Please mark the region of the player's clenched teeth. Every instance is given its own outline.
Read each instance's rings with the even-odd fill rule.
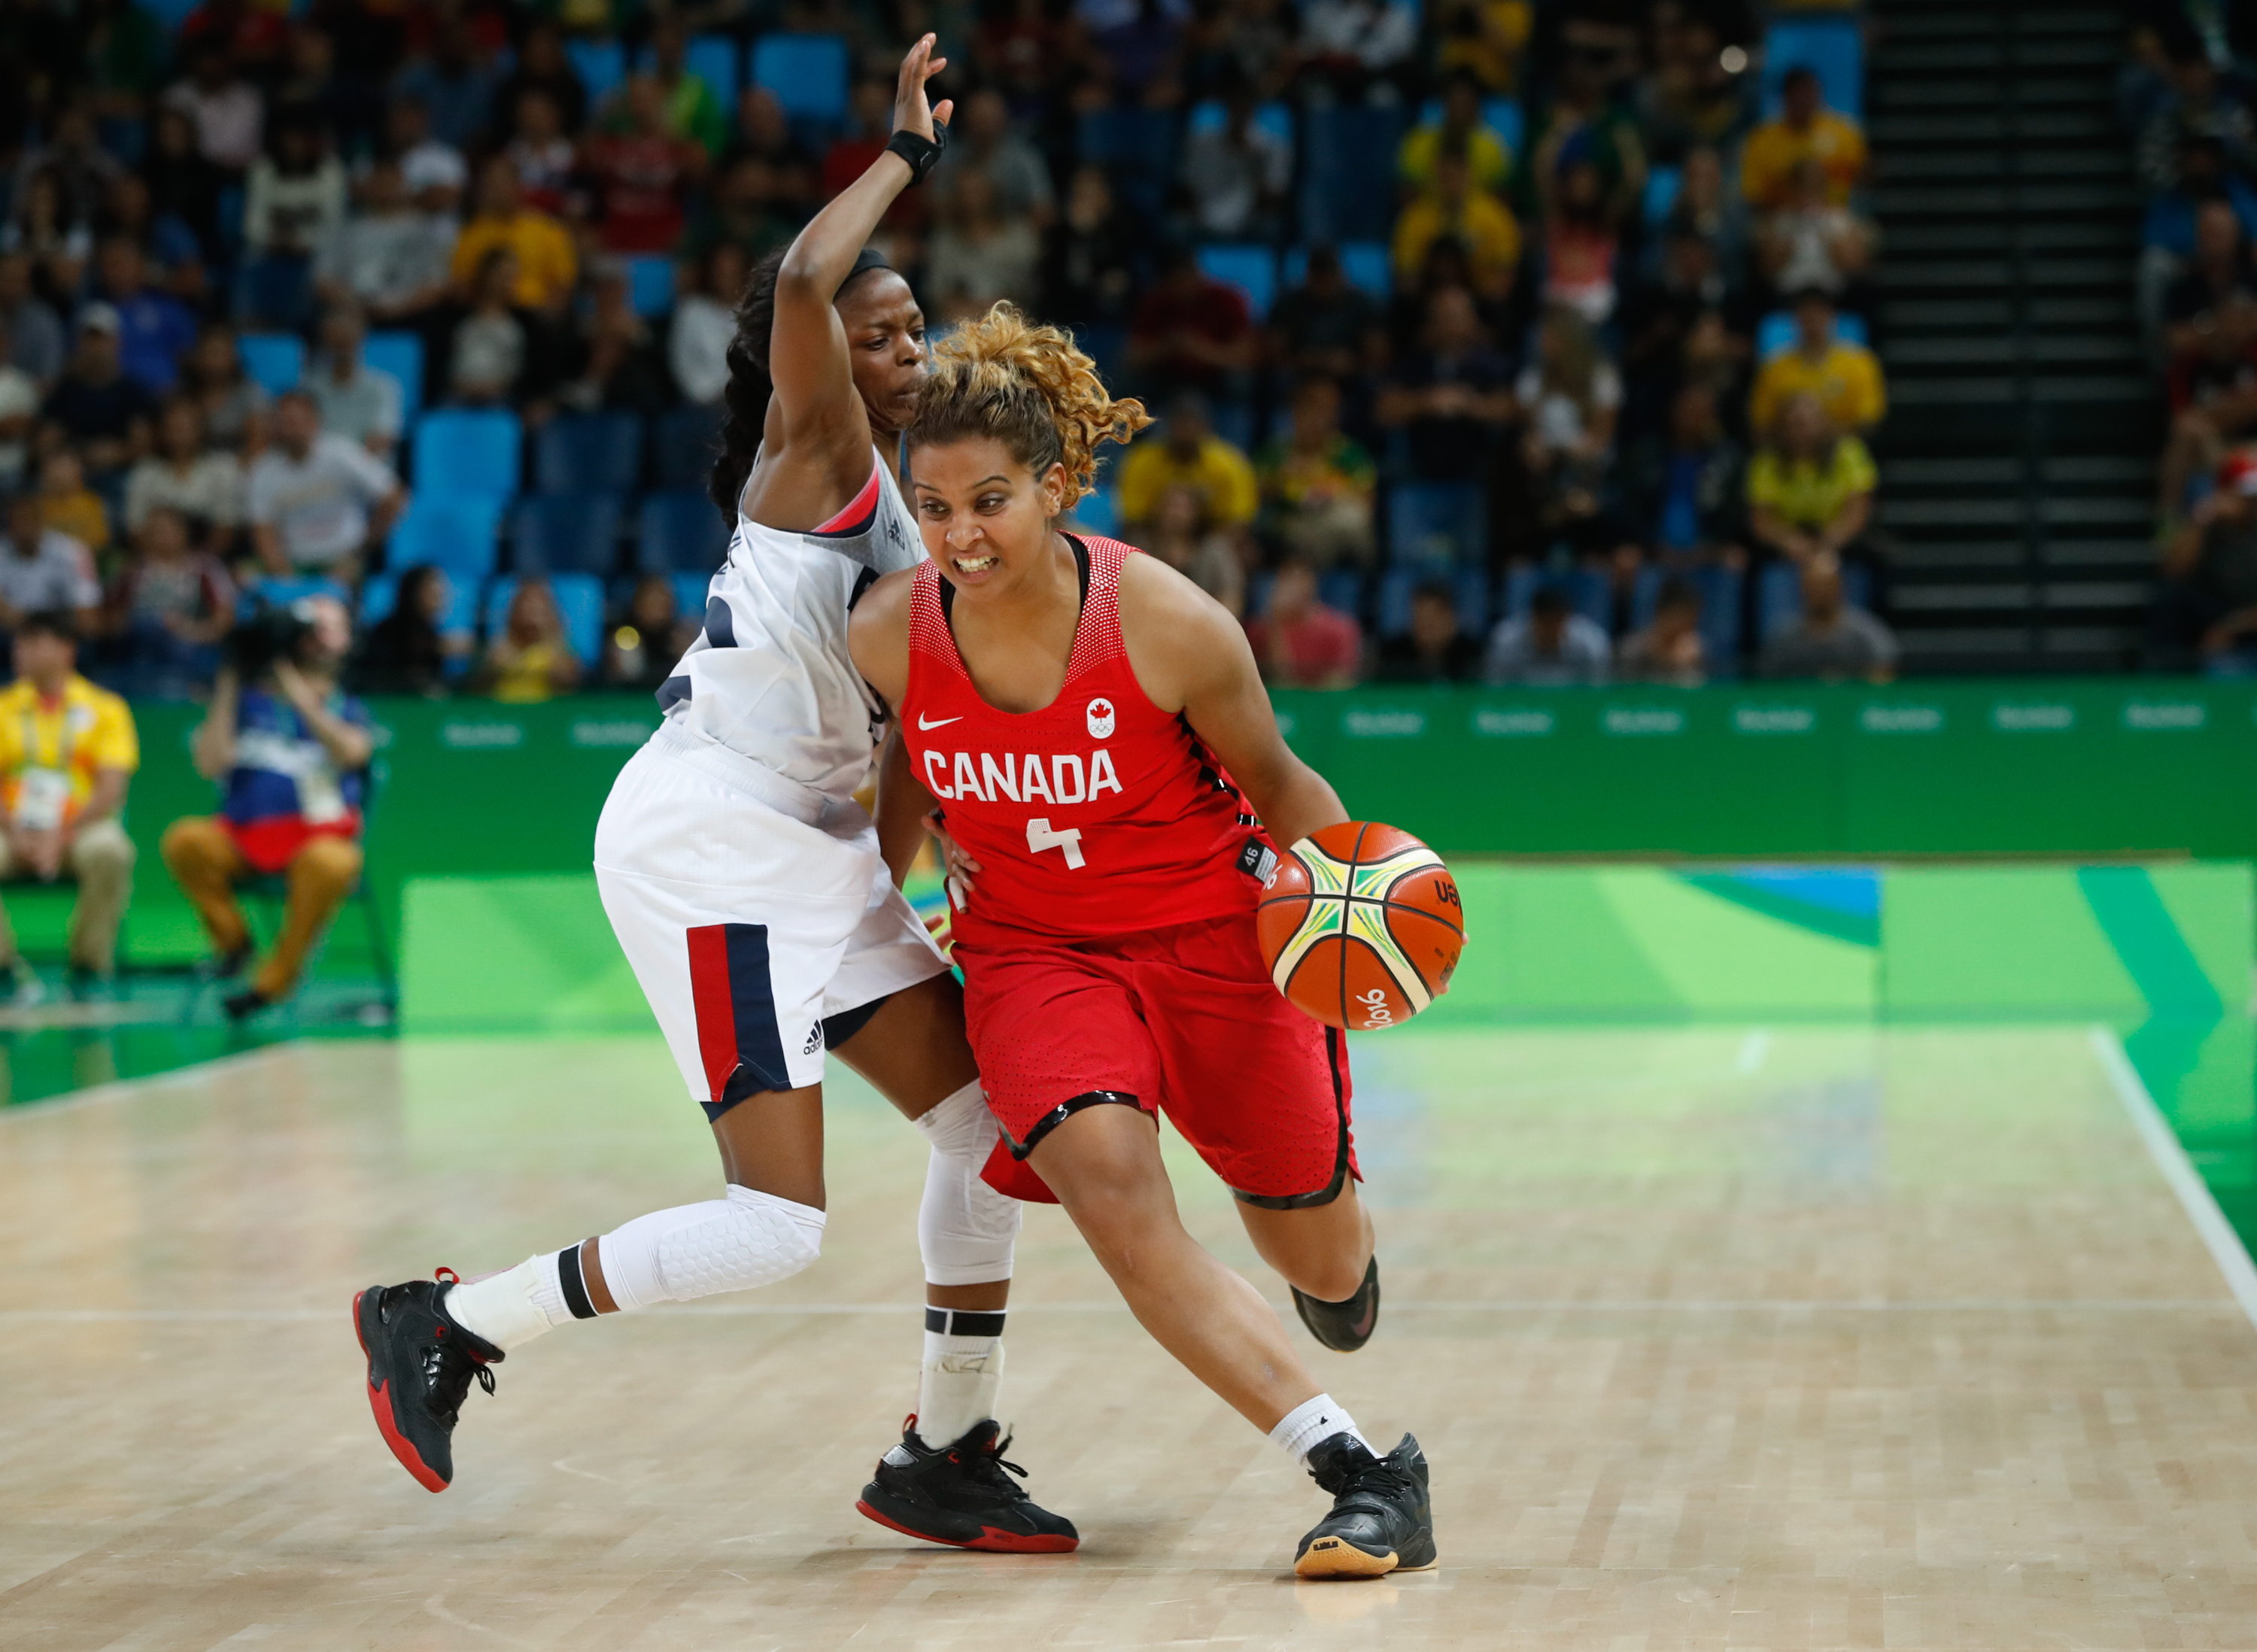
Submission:
[[[1000,559],[993,554],[973,557],[951,556],[952,564],[959,573],[969,574],[983,573],[996,566]]]

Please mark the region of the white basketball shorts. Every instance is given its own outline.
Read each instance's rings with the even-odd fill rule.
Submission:
[[[870,815],[858,805],[799,790],[725,749],[697,744],[664,728],[622,768],[596,829],[594,864],[603,904],[691,1093],[714,1118],[752,1093],[815,1084],[823,1076],[826,1043],[844,1041],[885,996],[945,971],[950,966],[886,869]]]

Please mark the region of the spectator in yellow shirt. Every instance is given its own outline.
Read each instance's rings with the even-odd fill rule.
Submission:
[[[1172,488],[1187,488],[1198,496],[1211,523],[1242,545],[1260,505],[1256,473],[1247,455],[1213,431],[1207,405],[1199,395],[1188,392],[1171,401],[1159,439],[1138,441],[1121,460],[1118,485],[1121,515],[1132,533],[1147,531],[1157,517],[1162,502]]]
[[[1806,159],[1817,160],[1826,173],[1830,201],[1836,205],[1845,204],[1863,177],[1867,163],[1866,141],[1858,123],[1823,106],[1819,81],[1810,69],[1800,67],[1789,70],[1781,85],[1782,108],[1779,116],[1758,124],[1747,137],[1742,151],[1742,193],[1751,209],[1767,211],[1786,204],[1793,168]]]
[[[39,496],[42,519],[46,527],[74,539],[97,554],[108,547],[111,536],[109,513],[100,496],[85,485],[82,462],[75,451],[65,447],[53,449],[42,459],[39,469]]]
[[[1466,250],[1471,279],[1477,292],[1485,299],[1502,299],[1510,289],[1520,258],[1521,237],[1517,220],[1501,199],[1475,187],[1467,153],[1442,148],[1434,156],[1433,187],[1406,206],[1397,218],[1393,241],[1392,255],[1397,285],[1415,287],[1434,242],[1447,236],[1456,239]]]
[[[0,881],[75,881],[80,886],[68,935],[68,957],[74,992],[105,986],[115,972],[117,935],[130,896],[135,851],[119,820],[131,777],[138,766],[138,736],[126,702],[75,672],[77,635],[74,619],[64,611],[40,611],[21,619],[13,638],[18,679],[0,695]],[[39,1001],[44,989],[18,957],[12,931],[0,911],[0,987],[18,1007]]]
[[[1452,75],[1444,91],[1440,120],[1415,126],[1402,140],[1397,155],[1397,174],[1411,189],[1422,192],[1433,187],[1436,159],[1444,152],[1463,153],[1474,185],[1485,191],[1502,195],[1510,180],[1511,152],[1502,136],[1482,120],[1482,83],[1471,72],[1461,70]]]
[[[570,233],[555,217],[523,206],[515,167],[505,155],[492,158],[479,174],[476,214],[463,226],[450,260],[450,276],[460,295],[470,295],[487,253],[502,247],[515,254],[519,273],[513,300],[520,307],[550,315],[560,312],[573,293],[577,277],[577,255]]]
[[[1885,381],[1878,360],[1868,348],[1838,338],[1835,306],[1822,290],[1808,289],[1797,295],[1794,310],[1797,336],[1794,346],[1766,361],[1759,369],[1751,394],[1750,414],[1753,433],[1760,439],[1768,434],[1788,397],[1800,393],[1815,395],[1834,426],[1847,433],[1862,436],[1878,424],[1887,410]]]
[[[1745,485],[1751,534],[1762,550],[1803,566],[1820,559],[1837,558],[1855,546],[1870,524],[1878,471],[1868,450],[1857,436],[1838,433],[1815,397],[1804,392],[1786,399],[1775,433],[1752,460]]]

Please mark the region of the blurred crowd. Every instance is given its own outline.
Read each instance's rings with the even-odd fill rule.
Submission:
[[[1745,671],[1886,674],[1869,435],[1886,401],[1863,319],[1876,235],[1858,208],[1869,158],[1859,124],[1735,0],[876,0],[843,10],[786,0],[315,0],[310,4],[19,0],[0,15],[0,629],[36,611],[70,613],[89,677],[133,697],[208,695],[232,625],[257,601],[336,596],[356,627],[345,681],[366,690],[536,699],[582,687],[655,684],[697,625],[726,527],[695,499],[717,422],[733,304],[748,272],[883,148],[903,43],[936,30],[958,109],[948,159],[881,232],[939,329],[1003,298],[1072,327],[1110,376],[1162,414],[1080,515],[1167,558],[1242,616],[1276,681],[1697,679]]]
[[[2138,180],[2145,198],[2140,288],[2142,325],[2164,383],[2170,423],[2156,469],[2162,584],[2152,611],[2151,665],[2237,676],[2257,673],[2257,267],[2250,246],[2257,229],[2257,86],[2239,66],[2257,46],[2242,18],[2241,38],[2229,38],[2208,13],[2158,7],[2134,32],[2119,84],[2119,115],[2134,145]]]

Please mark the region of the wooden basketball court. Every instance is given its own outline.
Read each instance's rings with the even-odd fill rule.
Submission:
[[[1017,1558],[933,1550],[862,1521],[852,1499],[913,1400],[919,1322],[914,1217],[923,1143],[866,1093],[834,1092],[830,1239],[820,1267],[768,1293],[559,1330],[499,1368],[499,1394],[465,1405],[455,1490],[434,1498],[394,1465],[369,1419],[346,1306],[355,1288],[450,1267],[480,1272],[713,1189],[713,1153],[658,1041],[308,1042],[0,1114],[0,1647],[58,1652],[200,1652],[203,1648],[961,1648],[1179,1646],[1454,1648],[2123,1648],[2257,1646],[2257,1338],[2098,1045],[2082,1030],[1406,1032],[1358,1045],[1360,1133],[1388,1292],[1380,1337],[1362,1354],[1309,1359],[1374,1436],[1415,1429],[1433,1460],[1441,1570],[1379,1584],[1297,1585],[1289,1560],[1322,1497],[1146,1341],[1056,1211],[1034,1212],[1022,1248],[1005,1398],[1037,1494],[1080,1523],[1079,1555]],[[1210,1178],[1185,1158],[1178,1185],[1197,1229],[1277,1300]]]

